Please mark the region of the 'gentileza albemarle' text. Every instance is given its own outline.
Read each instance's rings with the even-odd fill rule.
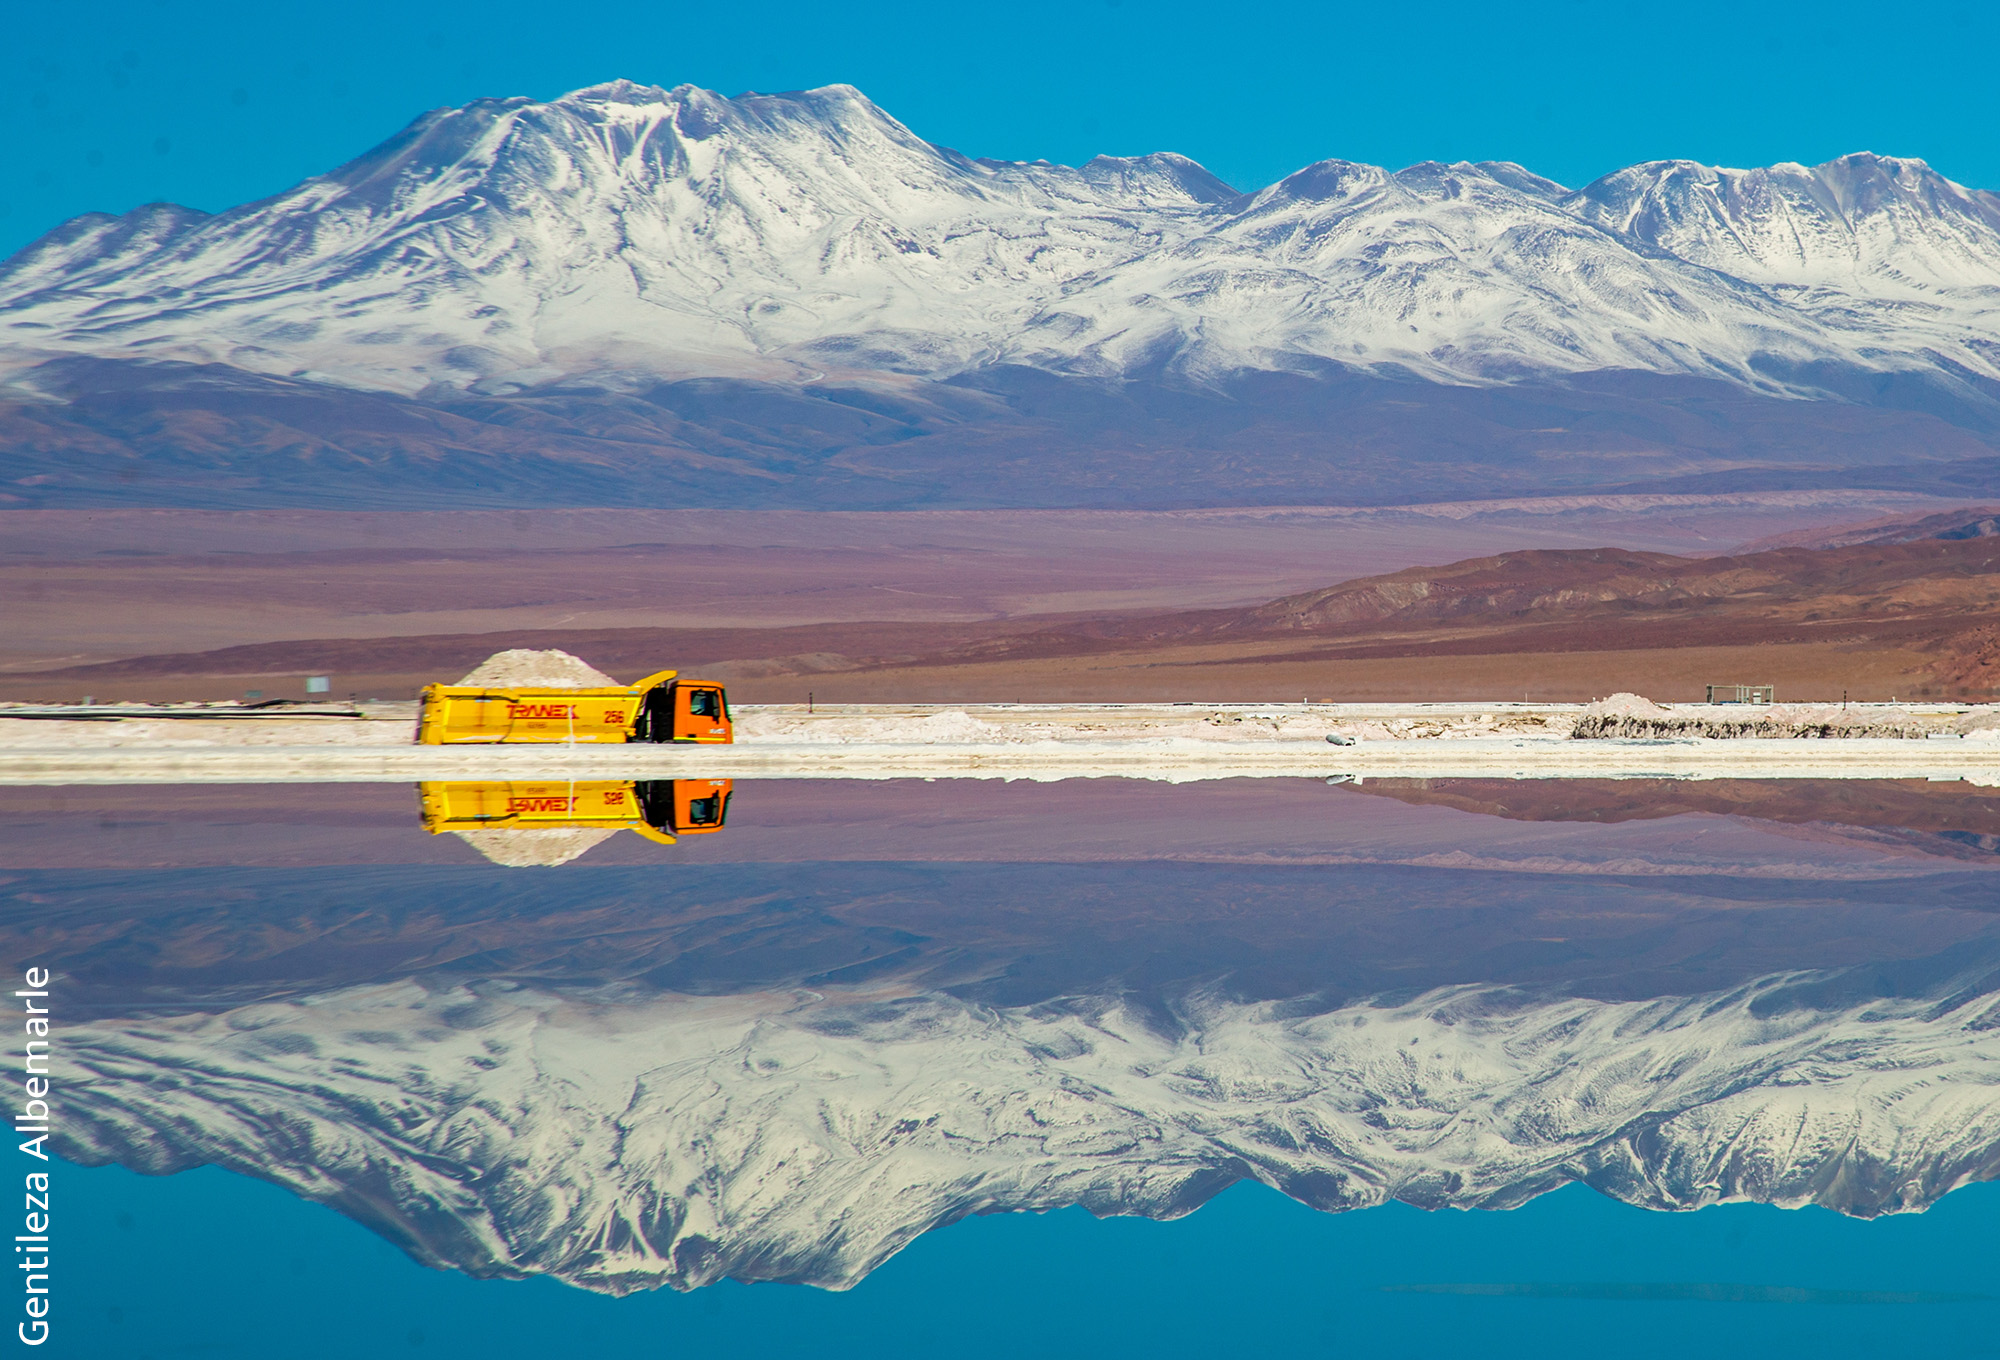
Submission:
[[[46,1147],[51,1125],[50,1088],[50,1030],[48,993],[49,971],[30,966],[24,976],[27,987],[14,994],[24,1002],[24,1102],[15,1117],[16,1133],[25,1137],[18,1151],[43,1163],[43,1169],[26,1172],[24,1232],[15,1236],[15,1248],[24,1278],[26,1320],[17,1324],[17,1335],[22,1343],[38,1346],[48,1340],[50,1236],[48,1153]]]

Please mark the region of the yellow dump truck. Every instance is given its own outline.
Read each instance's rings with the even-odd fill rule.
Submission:
[[[628,829],[648,839],[671,845],[678,836],[717,832],[724,826],[733,792],[733,780],[696,780],[486,781],[431,781],[419,785],[423,826],[433,834],[456,831],[589,828]]]
[[[695,742],[730,743],[734,737],[724,688],[719,684],[687,678],[670,669],[648,676],[632,685],[595,688],[507,688],[433,684],[423,690],[417,741],[423,744]]]

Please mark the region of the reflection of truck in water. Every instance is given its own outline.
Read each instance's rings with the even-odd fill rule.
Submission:
[[[717,832],[724,826],[732,794],[731,780],[674,780],[500,781],[431,781],[420,786],[423,825],[432,833],[490,830],[629,829],[646,838],[671,845],[677,836]]]
[[[734,734],[722,685],[682,677],[670,670],[651,675],[627,687],[538,688],[431,685],[423,690],[417,740],[423,744],[692,742],[697,743],[732,743]]]

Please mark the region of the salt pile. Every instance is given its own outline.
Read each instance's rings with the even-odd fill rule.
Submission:
[[[1973,709],[1961,717],[1955,725],[1956,730],[1968,737],[1984,740],[2000,740],[2000,705],[1984,705]]]
[[[453,832],[489,860],[504,867],[552,867],[568,863],[618,833],[616,828],[548,828],[460,830]]]
[[[1620,692],[1594,702],[1584,709],[1585,716],[1593,717],[1642,718],[1663,718],[1670,715],[1667,709],[1642,696],[1628,692]]]
[[[458,681],[459,685],[501,688],[531,687],[546,688],[574,687],[589,688],[617,686],[619,682],[563,650],[510,649],[497,652]]]

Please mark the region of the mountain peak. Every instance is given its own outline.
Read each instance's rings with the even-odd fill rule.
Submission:
[[[179,239],[213,217],[207,212],[168,202],[151,202],[119,214],[93,212],[71,219],[0,263],[0,289],[10,275],[84,270],[134,251],[152,251]]]
[[[694,85],[686,84],[669,89],[619,78],[569,92],[550,102],[557,104],[656,104],[697,96],[719,97]]]
[[[1096,156],[1079,168],[1085,178],[1117,179],[1128,183],[1143,180],[1156,180],[1178,187],[1196,202],[1214,205],[1236,202],[1243,195],[1192,159],[1175,153],[1159,152],[1137,157]]]
[[[1929,175],[1936,174],[1926,161],[1920,158],[1890,156],[1864,150],[1836,157],[1814,168],[1821,171],[1836,167],[1874,167],[1896,174]]]
[[[1329,202],[1344,200],[1383,186],[1390,181],[1390,173],[1381,167],[1339,159],[1327,159],[1308,165],[1254,196],[1258,206],[1266,201]]]
[[[618,78],[545,101],[495,98],[429,114],[348,165],[212,219],[161,209],[67,223],[0,269],[0,364],[17,368],[58,356],[133,353],[404,392],[503,391],[565,377],[696,374],[782,381],[833,371],[947,377],[992,364],[1111,376],[1373,368],[1461,384],[1618,369],[1718,378],[1768,393],[1780,372],[1920,372],[1945,383],[2000,384],[1991,291],[2000,288],[2000,199],[1959,189],[1920,161],[1858,152],[1818,166],[1731,170],[1682,159],[1635,164],[1574,192],[1509,162],[1422,162],[1397,172],[1342,159],[1322,160],[1246,197],[1183,155],[1097,156],[1080,167],[971,158],[925,140],[848,84],[735,96]]]
[[[1533,172],[1515,162],[1484,161],[1476,163],[1475,168],[1497,182],[1534,197],[1554,200],[1566,196],[1571,192],[1566,186]]]
[[[1829,286],[1881,296],[1991,288],[2000,278],[2000,215],[1980,197],[1942,177],[1924,161],[1861,151],[1808,167],[1790,162],[1743,170],[1678,159],[1646,162],[1606,175],[1565,200],[1579,216],[1685,258],[1763,286]],[[1844,304],[1834,324],[1852,325],[1852,304]],[[1988,330],[1991,315],[1982,306],[1974,326]]]

